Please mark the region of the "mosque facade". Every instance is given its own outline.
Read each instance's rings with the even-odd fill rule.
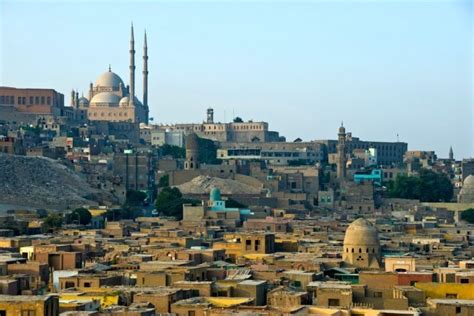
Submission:
[[[109,65],[109,69],[98,77],[94,84],[90,83],[88,95],[79,97],[79,93],[73,90],[71,93],[71,106],[79,110],[83,110],[87,112],[87,119],[91,121],[131,122],[132,123],[148,123],[149,110],[148,103],[148,58],[147,37],[145,32],[143,51],[143,97],[141,102],[136,96],[135,73],[135,45],[133,24],[131,28],[130,49],[130,72],[129,85],[125,86],[124,82],[120,76],[113,72]]]

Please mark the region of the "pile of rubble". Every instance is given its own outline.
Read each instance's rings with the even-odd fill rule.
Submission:
[[[261,190],[252,186],[243,183],[232,179],[227,179],[205,176],[198,176],[190,181],[177,186],[176,187],[184,194],[206,194],[210,192],[212,188],[219,188],[222,194],[226,195],[237,194],[259,194]]]
[[[85,204],[92,205],[97,205],[97,197],[102,196],[102,193],[90,187],[86,180],[81,177],[76,173],[57,161],[48,158],[40,157],[35,157],[19,156],[0,154],[0,203],[22,206],[25,205],[40,208],[64,209],[77,207]]]

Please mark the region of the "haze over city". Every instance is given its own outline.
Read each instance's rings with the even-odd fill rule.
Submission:
[[[473,103],[473,9],[471,1],[364,1],[240,2],[216,1],[144,1],[140,2],[106,1],[3,1],[1,2],[0,85],[26,87],[52,87],[68,96],[71,88],[87,93],[89,83],[111,65],[113,71],[126,78],[128,72],[127,53],[130,22],[134,22],[138,51],[142,46],[143,31],[147,28],[149,51],[149,95],[150,115],[156,123],[197,122],[204,120],[206,107],[213,106],[217,121],[229,121],[235,116],[249,119],[266,121],[290,141],[298,137],[308,140],[333,137],[341,121],[356,136],[367,139],[373,136],[385,141],[406,141],[411,149],[434,150],[442,157],[447,156],[451,145],[458,158],[474,156]],[[137,72],[141,73],[141,65],[138,57]],[[138,82],[137,91],[143,89]]]

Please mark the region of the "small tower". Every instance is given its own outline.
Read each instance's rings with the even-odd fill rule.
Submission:
[[[214,122],[214,110],[212,108],[208,108],[207,111],[207,118],[206,122],[209,124],[213,124]]]
[[[198,138],[196,134],[192,133],[186,136],[186,158],[184,166],[185,171],[186,170],[194,170],[199,168],[199,149]]]
[[[452,146],[450,146],[449,155],[449,160],[453,161],[454,159],[454,155]]]
[[[338,133],[337,155],[337,178],[340,179],[345,179],[346,175],[346,132],[342,122]]]

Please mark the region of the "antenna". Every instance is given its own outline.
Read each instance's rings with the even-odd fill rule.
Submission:
[[[399,134],[397,132],[397,142],[399,142]]]

